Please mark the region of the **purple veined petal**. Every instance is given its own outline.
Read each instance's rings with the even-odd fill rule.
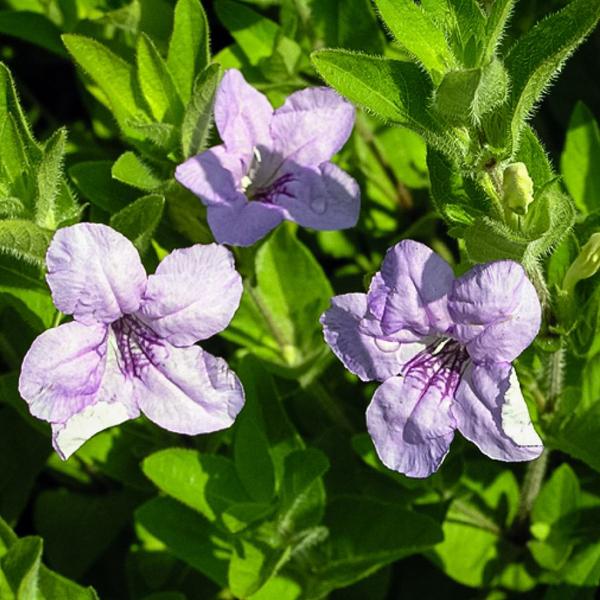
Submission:
[[[331,298],[332,307],[322,315],[320,321],[323,326],[325,339],[335,354],[349,371],[355,374],[364,381],[375,380],[383,381],[399,373],[404,363],[423,349],[426,344],[418,343],[404,344],[383,339],[364,333],[368,328],[364,322],[372,322],[373,318],[369,315],[366,294],[347,294]],[[371,329],[376,332],[377,324],[372,324]]]
[[[28,403],[33,416],[49,422],[63,422],[93,403],[103,378],[106,365],[108,327],[99,323],[87,326],[77,322],[72,322],[47,330],[35,340],[24,359],[19,380],[19,391],[24,400]]]
[[[343,146],[351,134],[355,118],[355,109],[349,102],[340,96],[333,89],[322,87],[314,87],[298,91],[290,95],[282,106],[276,110],[270,128],[270,134],[273,140],[273,153],[286,160],[292,161],[301,166],[316,167],[332,158]]]
[[[455,395],[455,400],[452,409],[459,430],[463,436],[477,445],[481,451],[492,459],[506,461],[524,461],[536,459],[543,450],[542,442],[533,426],[513,367],[505,362],[484,366],[471,364],[467,368]]]
[[[389,249],[386,254],[379,277],[376,277],[369,292],[369,302],[374,313],[381,318],[384,332],[390,334],[406,329],[423,336],[447,332],[452,324],[447,307],[447,297],[451,290],[454,277],[452,269],[448,263],[425,245],[411,240],[405,240]],[[391,291],[385,296],[385,287]]]
[[[461,343],[465,344],[470,355],[475,362],[510,362],[520,354],[533,341],[539,330],[541,322],[541,307],[535,288],[528,278],[522,266],[512,261],[501,261],[476,266],[455,281],[448,303],[449,311],[454,321],[453,334]]]
[[[207,210],[207,218],[211,231],[219,244],[228,244],[236,246],[251,246],[282,222],[283,218],[280,208],[257,201],[247,202],[245,198],[241,201],[226,205],[214,206],[209,206]]]
[[[445,383],[442,379],[425,381],[417,377],[409,376],[404,378],[394,377],[387,380],[377,389],[367,410],[367,427],[379,457],[386,467],[411,477],[420,478],[427,477],[437,470],[447,454],[454,435],[456,425],[450,409],[451,399],[445,392]]]
[[[284,166],[283,173],[276,184],[270,197],[274,204],[284,209],[285,218],[306,227],[318,230],[335,230],[349,228],[355,226],[358,220],[360,211],[360,191],[357,182],[349,175],[335,164],[326,162],[315,168],[307,168],[287,162]]]
[[[138,315],[159,336],[175,346],[187,346],[216,334],[227,327],[239,305],[243,289],[240,275],[236,272],[233,256],[224,246],[213,245],[196,245],[186,249],[175,250],[160,263],[155,274],[148,277],[148,283],[142,306]]]
[[[48,270],[47,278],[55,305],[61,312],[74,316],[75,320],[87,325],[95,323],[111,323],[124,314],[137,311],[146,286],[147,276],[137,251],[129,240],[113,229],[102,224],[82,223],[57,230],[49,247],[46,258]]]
[[[210,149],[198,155],[187,160],[176,168],[175,177],[181,184],[201,199],[205,205],[217,205],[232,202],[245,201],[245,197],[239,188],[240,182],[244,174],[244,166],[239,156],[227,152],[222,145]]]
[[[27,401],[34,416],[52,423],[54,446],[64,460],[96,433],[106,428],[137,416],[139,412],[133,396],[133,386],[121,370],[114,336],[108,327],[100,324],[85,326],[75,321],[45,332],[35,340],[24,360],[19,383],[20,394]]]
[[[228,152],[239,154],[249,160],[252,156],[254,146],[260,146],[267,149],[271,147],[271,139],[269,130],[273,115],[273,109],[267,98],[246,82],[241,72],[236,69],[230,69],[225,72],[217,92],[214,112],[216,126]]]
[[[160,426],[170,431],[191,435],[211,432],[230,427],[244,404],[244,393],[240,381],[222,358],[215,357],[202,350],[199,346],[180,348],[168,346],[168,355],[159,362],[148,366],[140,372],[134,383],[138,397],[139,407],[148,418]]]

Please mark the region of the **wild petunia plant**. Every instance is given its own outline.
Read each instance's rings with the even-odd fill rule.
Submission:
[[[335,230],[356,226],[360,209],[360,193],[356,181],[329,160],[342,148],[350,135],[354,122],[354,107],[329,88],[309,88],[290,95],[282,106],[274,111],[267,98],[249,85],[238,70],[230,69],[225,73],[218,89],[215,104],[215,123],[224,144],[210,149],[178,166],[175,173],[176,179],[195,194],[208,206],[206,219],[217,242],[243,246],[251,246],[285,219],[318,230]]]
[[[405,241],[388,250],[380,271],[373,277],[368,294],[348,294],[332,298],[332,306],[322,317],[326,340],[346,367],[362,379],[382,381],[367,411],[367,427],[382,462],[390,468],[412,477],[427,477],[437,470],[447,454],[456,429],[493,459],[508,461],[532,460],[540,455],[544,447],[531,423],[515,372],[510,364],[533,340],[540,329],[541,307],[534,288],[520,265],[509,260],[479,265],[456,279],[449,264],[425,246],[416,242]]]
[[[568,600],[596,597],[600,579],[600,376],[600,165],[599,91],[594,39],[574,55],[575,66],[542,105],[551,82],[598,23],[600,0],[105,0],[0,0],[0,245],[0,598],[35,599],[317,600],[410,598]]]
[[[213,245],[177,250],[164,258],[154,274],[147,276],[133,245],[119,233],[101,224],[79,224],[57,231],[47,253],[48,281],[57,308],[75,320],[46,331],[34,343],[24,359],[18,390],[29,405],[32,415],[52,423],[54,447],[64,460],[95,434],[144,413],[150,420],[171,431],[193,435],[219,430],[230,426],[244,403],[243,387],[224,360],[213,356],[194,344],[223,330],[231,320],[239,304],[242,289],[240,276],[235,270],[231,254],[224,247]]]

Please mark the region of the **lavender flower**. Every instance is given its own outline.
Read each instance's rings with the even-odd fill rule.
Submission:
[[[541,307],[535,290],[521,266],[511,260],[478,265],[456,280],[448,263],[424,245],[411,241],[404,241],[388,250],[381,269],[373,278],[368,294],[347,294],[332,298],[332,306],[321,318],[327,342],[344,365],[363,380],[383,380],[367,410],[367,425],[380,459],[388,467],[412,477],[426,477],[438,469],[447,454],[456,429],[493,459],[507,461],[533,460],[543,451],[542,443],[532,424],[514,369],[510,364],[535,338],[541,323]]]
[[[354,107],[329,88],[310,88],[291,94],[280,108],[274,111],[266,97],[247,84],[239,70],[231,69],[225,73],[218,90],[215,106],[215,123],[224,143],[188,160],[177,168],[175,178],[198,196],[207,207],[208,222],[215,239],[220,243],[249,246],[272,230],[283,220],[293,221],[303,226],[319,230],[333,230],[351,227],[357,223],[360,206],[359,188],[355,180],[329,160],[342,148],[351,133],[355,115]]]
[[[160,263],[154,275],[147,276],[134,247],[125,237],[108,227],[100,224],[80,224],[57,231],[47,253],[48,281],[56,307],[65,314],[73,315],[74,321],[46,331],[35,340],[24,360],[19,385],[21,396],[28,402],[31,414],[52,424],[54,448],[64,460],[96,433],[144,413],[150,420],[170,431],[192,435],[219,430],[230,426],[244,403],[243,389],[238,379],[223,359],[212,356],[193,343],[221,331],[228,325],[240,302],[242,285],[229,250],[215,244],[175,250]]]

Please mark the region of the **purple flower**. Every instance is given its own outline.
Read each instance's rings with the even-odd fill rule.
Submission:
[[[380,459],[388,467],[412,477],[426,477],[438,469],[447,454],[456,429],[494,460],[522,461],[535,459],[543,450],[542,442],[532,425],[516,374],[510,363],[532,342],[540,328],[541,308],[535,289],[520,265],[509,260],[478,265],[456,280],[450,265],[424,245],[413,241],[403,241],[388,250],[380,271],[373,278],[368,294],[349,294],[333,297],[331,307],[321,318],[327,342],[344,365],[363,380],[378,380],[384,382],[376,391],[367,411],[367,426]]]
[[[264,236],[285,219],[316,230],[333,230],[351,227],[357,223],[360,206],[360,193],[356,181],[329,160],[346,142],[353,128],[355,113],[353,106],[329,88],[310,88],[291,94],[280,108],[274,111],[266,97],[247,84],[239,70],[231,69],[225,73],[218,89],[215,106],[215,123],[224,143],[188,160],[176,168],[175,178],[200,198],[207,207],[208,222],[215,239],[220,243],[249,246]]]
[[[215,244],[175,250],[161,262],[153,275],[147,276],[134,247],[123,235],[102,224],[77,224],[57,231],[47,253],[48,281],[56,307],[65,314],[73,315],[74,321],[46,331],[35,340],[24,360],[19,385],[21,396],[28,402],[31,414],[52,424],[54,448],[65,460],[95,433],[143,414],[169,431],[192,435],[219,430],[230,426],[244,403],[243,387],[224,360],[210,355],[194,344],[223,330],[230,322],[240,302],[243,287],[229,250]]]

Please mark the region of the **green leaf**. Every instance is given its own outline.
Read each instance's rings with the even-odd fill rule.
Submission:
[[[344,48],[382,55],[384,47],[380,27],[372,6],[368,0],[309,0],[307,4],[315,31],[322,46],[333,48]]]
[[[570,467],[565,463],[556,470],[542,488],[535,501],[531,515],[531,531],[537,539],[529,542],[528,546],[539,565],[549,570],[558,570],[564,565],[573,549],[575,529],[579,520],[578,508],[580,497],[580,488],[578,478]]]
[[[472,224],[474,219],[478,216],[482,216],[489,208],[489,200],[482,189],[473,180],[465,179],[459,174],[459,169],[448,159],[430,146],[427,150],[427,166],[429,171],[431,186],[431,195],[438,210],[450,223],[459,225]]]
[[[600,207],[598,192],[600,188],[600,171],[597,167],[600,162],[600,129],[592,113],[582,102],[578,102],[571,116],[568,127],[564,150],[561,156],[561,170],[564,182],[578,209],[585,213],[591,212]]]
[[[61,37],[64,44],[79,66],[90,76],[106,97],[121,128],[129,135],[133,133],[127,123],[143,113],[135,87],[134,69],[131,64],[115,54],[102,44],[93,39],[78,35],[66,34]]]
[[[192,95],[186,108],[181,129],[181,144],[184,160],[203,152],[206,147],[211,128],[213,107],[220,76],[220,67],[216,64],[212,64],[199,74],[194,84]]]
[[[172,499],[159,497],[149,501],[136,511],[136,521],[167,546],[174,555],[210,578],[223,588],[228,585],[228,567],[232,550],[229,541],[229,537],[222,534],[219,529],[200,515]]]
[[[451,45],[454,49],[454,53],[462,63],[468,69],[480,66],[485,63],[481,61],[481,57],[485,40],[486,20],[485,16],[476,0],[448,0],[449,8],[454,27],[450,37]]]
[[[0,410],[0,453],[3,459],[0,463],[0,514],[9,521],[16,522],[27,502],[36,479],[43,467],[51,451],[48,438],[27,425],[24,419],[11,408],[3,407]]]
[[[287,226],[280,226],[258,250],[256,258],[256,287],[247,283],[240,308],[223,336],[243,345],[275,366],[282,375],[297,376],[298,372],[307,370],[327,352],[322,340],[322,332],[318,322],[320,316],[327,307],[334,291],[321,267],[310,252],[295,236]]]
[[[163,183],[142,160],[134,152],[128,151],[121,155],[113,165],[111,171],[112,177],[125,184],[147,191],[151,191],[159,187]]]
[[[483,66],[478,68],[460,71],[451,71],[446,74],[436,92],[435,101],[438,110],[449,118],[464,124],[479,122],[484,114],[492,110],[505,101],[508,93],[508,81],[506,72],[498,59],[493,58],[490,62]]]
[[[533,203],[522,224],[522,231],[518,232],[495,220],[485,217],[478,217],[464,235],[468,254],[473,261],[480,262],[508,259],[530,264],[562,240],[571,227],[575,216],[571,200],[565,194],[548,191]]]
[[[597,0],[574,0],[561,10],[542,20],[527,34],[521,37],[511,49],[505,59],[505,65],[511,84],[508,109],[509,129],[513,151],[518,145],[518,141],[526,120],[548,85],[570,55],[592,30],[600,17],[600,5]]]
[[[137,62],[136,74],[138,83],[156,121],[179,124],[183,116],[183,104],[179,95],[172,77],[164,61],[150,38],[142,33],[138,39],[136,56]]]
[[[262,61],[271,57],[275,49],[277,39],[280,34],[280,28],[275,22],[261,15],[247,6],[228,0],[219,0],[215,5],[215,9],[220,20],[240,46],[252,65],[257,65]]]
[[[531,520],[533,524],[541,522],[550,525],[557,523],[560,519],[576,511],[579,504],[580,490],[579,481],[576,475],[569,465],[565,463],[553,472],[549,480],[545,482],[536,499],[531,514]]]
[[[309,448],[291,453],[286,457],[284,476],[281,489],[280,526],[285,531],[289,533],[301,531],[319,524],[325,507],[325,491],[321,478],[329,467],[329,461],[323,453],[316,449]]]
[[[174,26],[167,58],[167,66],[176,84],[182,98],[185,102],[191,97],[196,76],[206,68],[210,59],[209,48],[209,32],[207,19],[200,0],[178,0],[174,14]]]
[[[455,60],[450,50],[444,33],[426,13],[411,0],[374,0],[380,15],[398,42],[417,58],[431,74],[433,78],[439,81],[445,72],[456,65]]]
[[[82,195],[95,206],[110,214],[117,213],[137,198],[138,191],[112,178],[112,161],[82,161],[70,167],[68,171],[69,175]]]
[[[583,461],[595,470],[600,472],[600,439],[597,433],[600,423],[600,405],[596,401],[590,406],[584,403],[577,406],[575,410],[567,415],[561,415],[561,419],[556,419],[548,432],[546,443],[549,447],[558,449],[573,457]]]
[[[0,220],[0,253],[5,252],[15,257],[35,265],[42,266],[45,264],[45,257],[47,249],[53,235],[53,232],[43,228],[30,221],[14,219],[12,220]]]
[[[55,308],[47,285],[43,279],[40,269],[22,262],[11,256],[5,255],[0,255],[0,293],[12,299],[11,303],[34,328],[41,332],[50,327],[54,320],[57,312]],[[29,317],[33,315],[33,320]]]
[[[516,161],[525,163],[527,167],[529,175],[534,183],[534,196],[539,197],[540,192],[547,188],[551,183],[557,179],[545,150],[540,141],[535,133],[530,127],[526,127],[523,132],[520,143],[519,149],[515,157]],[[557,185],[555,189],[559,189]]]
[[[20,134],[17,124],[12,114],[8,114],[3,124],[0,124],[0,146],[2,149],[2,156],[0,159],[0,174],[3,175],[7,182],[13,184],[17,189],[21,188],[23,196],[28,195],[29,191],[27,181],[23,181],[23,175],[31,168],[30,159],[24,141]],[[30,198],[24,197],[23,200],[27,200]]]
[[[378,499],[360,496],[344,495],[335,498],[329,502],[324,522],[329,530],[329,537],[325,547],[326,557],[315,567],[307,596],[311,598],[324,597],[334,589],[347,586],[367,576],[383,566],[399,559],[425,550],[443,540],[440,526],[430,518]]]
[[[275,475],[273,463],[269,450],[269,445],[264,429],[264,422],[258,405],[250,406],[246,405],[236,420],[233,447],[235,467],[240,480],[255,502],[260,503],[269,503],[275,494]]]
[[[251,500],[239,479],[232,461],[224,457],[201,454],[195,451],[182,449],[171,449],[157,452],[143,461],[143,471],[161,490],[193,509],[203,514],[209,521],[213,522],[220,518],[221,513],[233,504],[245,503]]]
[[[41,564],[42,544],[41,538],[30,536],[15,541],[5,555],[0,558],[0,566],[12,591],[17,599],[36,600],[40,595],[38,587],[38,575]]]
[[[35,44],[60,56],[64,59],[67,55],[60,39],[61,31],[53,22],[41,14],[27,10],[2,10],[0,13],[0,33],[7,35],[16,37],[27,42]]]
[[[484,62],[491,59],[502,37],[505,28],[513,10],[516,0],[494,0],[489,13],[486,24],[485,47],[482,57]]]
[[[427,141],[434,145],[445,149],[449,146],[448,133],[444,131],[444,127],[430,111],[428,105],[433,92],[433,85],[428,76],[415,64],[345,51],[331,50],[322,50],[311,54],[313,65],[326,82],[350,100],[386,121],[404,125],[425,137]]]
[[[38,194],[36,208],[36,221],[40,226],[54,231],[61,220],[57,212],[56,203],[63,177],[63,164],[66,147],[67,134],[66,129],[62,128],[51,137],[45,145],[41,162],[37,168],[37,182]]]
[[[20,540],[0,516],[0,592],[4,594],[12,593],[8,582],[15,582],[21,594],[16,596],[16,600],[58,600],[99,600],[93,588],[83,588],[51,571],[39,562],[42,546],[42,539],[35,537],[28,537]],[[37,571],[35,587],[32,582],[32,574]],[[26,595],[30,590],[32,594]]]
[[[161,220],[165,202],[164,196],[151,195],[140,198],[117,213],[112,216],[109,225],[130,239],[142,255],[148,250],[153,235]]]
[[[255,357],[248,355],[241,362],[236,370],[244,386],[246,401],[244,411],[249,411],[253,418],[261,421],[261,427],[268,441],[268,448],[272,459],[276,482],[280,485],[284,475],[286,457],[293,452],[304,448],[304,443],[294,428],[285,411],[282,399],[279,395],[272,377]]]
[[[13,117],[15,126],[19,137],[24,147],[30,152],[34,158],[38,158],[41,153],[38,146],[31,133],[29,125],[24,112],[19,102],[14,82],[9,69],[2,63],[0,63],[0,132],[4,125],[4,123],[9,115]]]
[[[281,564],[286,560],[289,553],[286,549],[280,549],[274,548],[268,543],[259,539],[250,539],[240,538],[234,545],[229,569],[228,580],[232,594],[237,598],[246,598],[259,590],[278,569]],[[262,537],[258,531],[258,537]]]
[[[128,490],[108,492],[101,495],[94,495],[60,489],[44,491],[37,496],[34,513],[36,531],[45,539],[45,555],[49,563],[63,574],[74,579],[80,579],[111,545],[120,533],[131,521],[134,510],[144,497]]]

